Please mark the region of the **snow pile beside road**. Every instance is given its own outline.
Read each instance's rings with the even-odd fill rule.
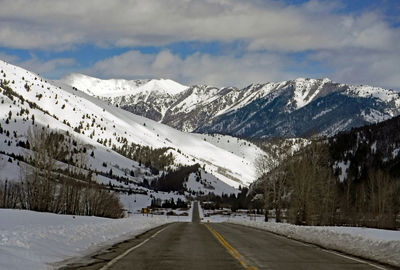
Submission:
[[[394,231],[377,229],[353,227],[309,226],[299,226],[290,224],[258,221],[254,221],[239,219],[229,219],[228,222],[257,228],[289,237],[298,240],[318,245],[325,248],[339,251],[356,256],[377,261],[395,266],[400,266],[400,231]]]
[[[152,228],[171,222],[177,221],[176,218],[161,216],[148,217],[140,215],[135,215],[128,218],[116,219],[82,216],[61,215],[21,210],[0,209],[0,269],[12,269],[16,270],[33,269],[48,269],[50,264],[67,259],[71,257],[80,256],[97,249],[102,245],[107,245],[121,241],[132,236],[140,234]],[[184,221],[181,216],[179,221]]]

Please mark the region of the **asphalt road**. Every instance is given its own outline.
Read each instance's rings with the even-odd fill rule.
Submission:
[[[205,269],[209,270],[216,269],[246,269],[250,270],[261,269],[355,269],[385,269],[375,267],[370,263],[321,249],[315,246],[302,243],[256,229],[226,223],[204,224],[200,223],[197,204],[194,205],[192,223],[175,223],[157,228],[135,238],[116,245],[111,248],[95,254],[64,269],[166,269]]]

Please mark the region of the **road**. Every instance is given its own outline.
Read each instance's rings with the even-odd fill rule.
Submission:
[[[193,209],[193,219],[191,223],[174,223],[154,229],[140,236],[117,245],[107,250],[97,253],[82,261],[63,269],[160,269],[164,270],[175,269],[229,269],[233,270],[279,269],[384,269],[374,264],[321,249],[315,246],[306,244],[260,230],[227,223],[216,223],[204,224],[200,223],[197,204],[195,203]]]

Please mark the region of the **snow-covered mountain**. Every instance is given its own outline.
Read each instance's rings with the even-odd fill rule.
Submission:
[[[158,92],[170,95],[175,95],[187,89],[188,87],[168,79],[139,80],[131,80],[117,79],[103,80],[85,75],[76,73],[74,73],[62,79],[66,84],[73,85],[78,81],[80,82],[80,90],[94,96],[107,97],[117,97],[123,95],[134,95],[136,94]]]
[[[174,168],[184,165],[200,164],[202,169],[199,173],[204,176],[204,184],[210,190],[214,189],[219,193],[230,193],[233,189],[227,186],[247,185],[256,179],[254,163],[257,156],[265,154],[261,149],[247,141],[227,136],[210,137],[205,135],[182,132],[168,126],[134,114],[91,96],[96,94],[112,96],[115,89],[111,91],[105,86],[88,94],[60,82],[48,81],[33,73],[16,66],[0,61],[1,78],[0,98],[0,179],[21,181],[20,168],[23,163],[18,156],[30,156],[33,152],[25,147],[28,129],[44,127],[71,138],[71,151],[77,148],[83,148],[94,155],[87,155],[88,169],[96,172],[98,181],[105,184],[110,183],[116,187],[138,189],[150,193],[154,192],[143,187],[143,181],[151,182],[161,175],[140,163],[140,160],[133,160],[121,155],[119,149],[138,145],[150,149],[164,149],[165,155],[172,155],[174,164],[169,167]],[[153,80],[151,81],[120,82],[119,91],[134,92],[133,84],[141,95],[146,92],[150,95],[154,91],[173,96],[186,88],[168,80]],[[91,81],[89,85],[102,85],[96,81]],[[187,182],[186,186],[194,186]],[[217,182],[223,181],[227,184]]]
[[[146,90],[142,93],[125,91],[128,94],[116,94],[112,98],[107,95],[96,95],[118,105],[127,110],[184,131],[206,133],[219,133],[242,137],[292,137],[308,135],[315,132],[330,136],[342,131],[367,124],[379,122],[400,114],[400,96],[398,92],[377,87],[365,86],[358,86],[336,83],[328,79],[311,79],[299,78],[295,80],[276,83],[253,84],[241,89],[233,87],[219,88],[203,85],[197,85],[189,87],[171,87],[177,91],[171,91],[170,83],[164,90],[158,89],[150,93]],[[65,82],[88,93],[97,91],[95,84],[90,90],[85,76],[75,74],[68,77]],[[108,91],[113,91],[117,93],[118,85],[114,84],[115,80],[108,80]]]
[[[188,88],[188,87],[168,79],[138,80],[129,80],[117,79],[103,80],[80,74],[72,74],[62,79],[64,83],[72,86],[90,95],[100,98],[113,104],[117,104],[124,108],[128,108],[132,103],[136,106],[129,109],[130,112],[161,122],[167,111],[174,101],[174,97]]]
[[[340,133],[329,139],[330,152],[334,165],[335,173],[338,177],[339,181],[343,182],[350,179],[358,183],[366,180],[364,179],[374,170],[381,170],[386,172],[397,179],[400,174],[400,133],[398,132],[400,125],[400,116],[375,124],[361,127],[348,131]],[[379,178],[379,181],[384,181],[383,179]]]

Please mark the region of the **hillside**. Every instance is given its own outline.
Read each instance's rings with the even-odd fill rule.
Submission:
[[[293,223],[302,224],[337,225],[341,224],[385,228],[398,228],[399,224],[400,202],[399,198],[400,190],[400,137],[398,131],[400,127],[400,115],[391,119],[378,123],[342,132],[330,138],[316,138],[292,156],[288,155],[272,171],[264,171],[264,175],[250,186],[250,193],[252,200],[260,200],[276,213],[276,219],[280,220],[283,215]],[[281,213],[284,208],[285,214]]]
[[[247,185],[255,180],[254,159],[264,153],[260,148],[243,140],[221,136],[221,142],[209,141],[202,135],[185,133],[143,117],[133,114],[59,82],[49,81],[31,72],[4,62],[0,61],[1,78],[0,97],[0,136],[1,146],[0,179],[17,182],[22,179],[21,168],[30,166],[25,161],[35,154],[27,145],[28,139],[28,131],[44,128],[58,134],[62,134],[64,144],[68,144],[69,156],[68,161],[59,161],[60,168],[73,168],[77,171],[94,172],[98,182],[108,185],[116,190],[149,194],[153,192],[143,185],[159,178],[163,172],[175,169],[183,165],[199,164],[204,170],[204,174],[212,174],[215,178],[213,182],[219,194],[234,191],[229,186]],[[79,157],[83,157],[87,167],[81,168],[76,164]],[[148,83],[137,82],[143,87],[147,87]],[[162,192],[153,196],[165,197]],[[214,181],[224,181],[227,185],[217,183]],[[158,81],[150,86],[158,85]]]
[[[127,90],[123,93],[119,90],[119,84],[114,80],[102,81],[103,85],[107,85],[108,92],[119,93],[112,96],[108,94],[101,94],[103,86],[87,83],[98,79],[76,74],[67,77],[63,81],[88,93],[96,92],[98,97],[127,110],[184,131],[204,133],[217,133],[249,138],[292,137],[307,136],[314,133],[331,136],[339,132],[364,125],[383,121],[399,114],[400,110],[400,97],[398,92],[377,87],[348,85],[333,82],[327,78],[318,80],[301,78],[294,80],[275,83],[253,84],[241,89],[233,87],[220,88],[204,85],[196,85],[189,87],[182,87],[177,83],[170,83],[162,89],[157,89],[151,92],[145,91],[141,92]],[[125,85],[134,82],[125,81]],[[133,89],[140,89],[135,86]]]
[[[330,153],[335,163],[336,172],[341,182],[348,180],[357,182],[365,180],[368,176],[371,170],[384,170],[393,177],[400,177],[400,136],[399,132],[400,126],[400,117],[395,117],[384,122],[354,129],[350,131],[340,133],[329,140],[330,149]]]

